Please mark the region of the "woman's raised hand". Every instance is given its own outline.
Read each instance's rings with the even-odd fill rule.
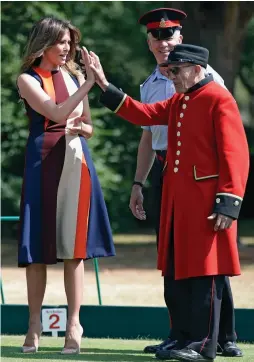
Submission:
[[[83,59],[85,59],[81,62],[85,64],[86,72],[91,71],[92,71],[95,77],[95,80],[98,85],[105,91],[109,83],[108,82],[106,78],[102,67],[98,55],[91,51],[88,54],[88,50],[84,47],[82,47],[83,53]]]
[[[81,62],[85,65],[85,69],[87,74],[87,80],[94,81],[92,82],[96,81],[99,86],[105,91],[109,83],[106,78],[98,56],[93,52],[88,53],[88,50],[84,47],[82,47],[82,58]]]

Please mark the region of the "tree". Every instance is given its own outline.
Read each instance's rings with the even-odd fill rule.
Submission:
[[[154,56],[149,52],[146,42],[146,28],[140,26],[137,21],[140,15],[152,9],[165,6],[182,8],[188,13],[183,32],[185,41],[206,46],[210,49],[211,64],[225,79],[227,86],[231,89],[241,64],[245,67],[245,63],[239,63],[239,50],[243,41],[247,22],[252,13],[253,3],[236,2],[234,6],[233,2],[154,2],[142,1],[128,2],[118,1],[102,2],[98,1],[92,2],[67,1],[55,2],[10,2],[2,2],[2,169],[2,213],[15,215],[19,214],[19,204],[24,161],[24,149],[28,133],[28,124],[23,107],[19,100],[16,84],[21,59],[29,31],[34,23],[42,17],[51,15],[69,20],[82,31],[82,43],[99,55],[109,80],[135,98],[139,100],[139,86],[155,68]],[[121,120],[98,103],[99,89],[94,87],[89,94],[92,116],[95,127],[95,135],[88,143],[102,186],[112,223],[114,229],[128,230],[132,227],[136,227],[136,223],[128,208],[130,191],[135,169],[137,148],[141,132],[140,128]],[[251,42],[248,49],[252,50]],[[230,15],[234,21],[230,22]]]
[[[235,80],[239,70],[241,53],[248,23],[254,14],[254,3],[243,1],[214,1],[190,2],[172,1],[170,5],[183,10],[187,12],[188,16],[184,24],[183,35],[184,33],[184,41],[199,45],[201,44],[209,49],[210,53],[210,64],[223,76],[226,86],[233,93]],[[170,4],[166,1],[165,6]]]
[[[249,110],[250,116],[252,120],[252,125],[254,125],[254,46],[253,48],[254,40],[254,16],[248,26],[248,30],[246,38],[244,42],[243,51],[241,52],[241,56],[239,72],[239,76],[242,83],[249,93],[250,95]],[[251,142],[252,150],[254,150],[254,135],[251,136]]]
[[[152,55],[149,59],[145,41],[142,41],[142,34],[137,38],[137,28],[140,33],[140,28],[137,23],[137,13],[146,11],[142,3],[137,2],[134,6],[120,2],[112,2],[106,3],[92,2],[84,6],[84,2],[19,2],[19,6],[12,2],[5,2],[2,6],[2,56],[3,60],[2,73],[2,208],[3,214],[18,214],[24,161],[24,149],[28,133],[28,124],[22,103],[19,103],[16,81],[23,52],[28,34],[33,24],[42,17],[51,15],[71,20],[83,33],[83,43],[97,52],[100,56],[111,81],[120,86],[126,85],[125,90],[137,98],[139,97],[139,85],[154,68]],[[98,89],[94,88],[89,94],[90,103],[92,108],[92,115],[95,127],[95,136],[89,142],[95,164],[102,186],[114,229],[121,225],[127,227],[133,219],[128,209],[129,194],[135,167],[135,157],[140,129],[122,121],[98,104]]]
[[[254,46],[253,48],[254,40],[254,17],[253,17],[248,26],[248,31],[246,35],[246,38],[244,42],[243,50],[241,53],[240,62],[239,75],[242,82],[248,91],[251,95],[254,95]]]
[[[16,80],[19,73],[20,62],[24,49],[28,33],[31,29],[33,23],[43,16],[50,15],[61,16],[61,12],[57,9],[58,5],[45,2],[21,2],[17,3],[13,2],[5,2],[1,4],[1,13],[2,17],[1,21],[2,29],[1,41],[2,59],[1,76],[2,74],[1,123],[2,157],[2,211],[3,215],[17,215],[19,212],[19,207],[21,188],[21,177],[23,173],[24,159],[24,148],[26,143],[28,132],[28,122],[25,115],[25,111],[19,99],[16,83]]]

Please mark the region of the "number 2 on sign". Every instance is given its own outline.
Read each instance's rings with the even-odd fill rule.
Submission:
[[[50,324],[49,328],[52,329],[58,329],[60,328],[59,325],[56,324],[58,323],[60,318],[58,314],[51,314],[49,317],[50,321],[51,320],[54,318],[53,322]]]

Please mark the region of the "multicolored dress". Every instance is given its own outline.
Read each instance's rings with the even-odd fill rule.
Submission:
[[[80,135],[71,135],[67,129],[72,125],[75,118],[81,116],[83,111],[83,102],[80,103],[65,122],[61,124],[53,122],[37,112],[24,100],[27,113],[30,123],[30,131],[27,143],[25,158],[25,166],[21,200],[20,233],[18,256],[18,266],[23,267],[32,263],[53,264],[64,259],[87,259],[101,257],[114,256],[115,252],[109,220],[102,192],[89,151],[86,139]],[[62,69],[52,72],[46,71],[40,68],[34,68],[26,72],[39,81],[44,90],[56,104],[60,104],[77,91],[79,84],[77,79]]]

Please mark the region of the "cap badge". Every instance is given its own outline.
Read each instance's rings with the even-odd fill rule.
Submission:
[[[166,23],[164,18],[162,18],[159,25],[160,28],[165,28],[166,27]]]

